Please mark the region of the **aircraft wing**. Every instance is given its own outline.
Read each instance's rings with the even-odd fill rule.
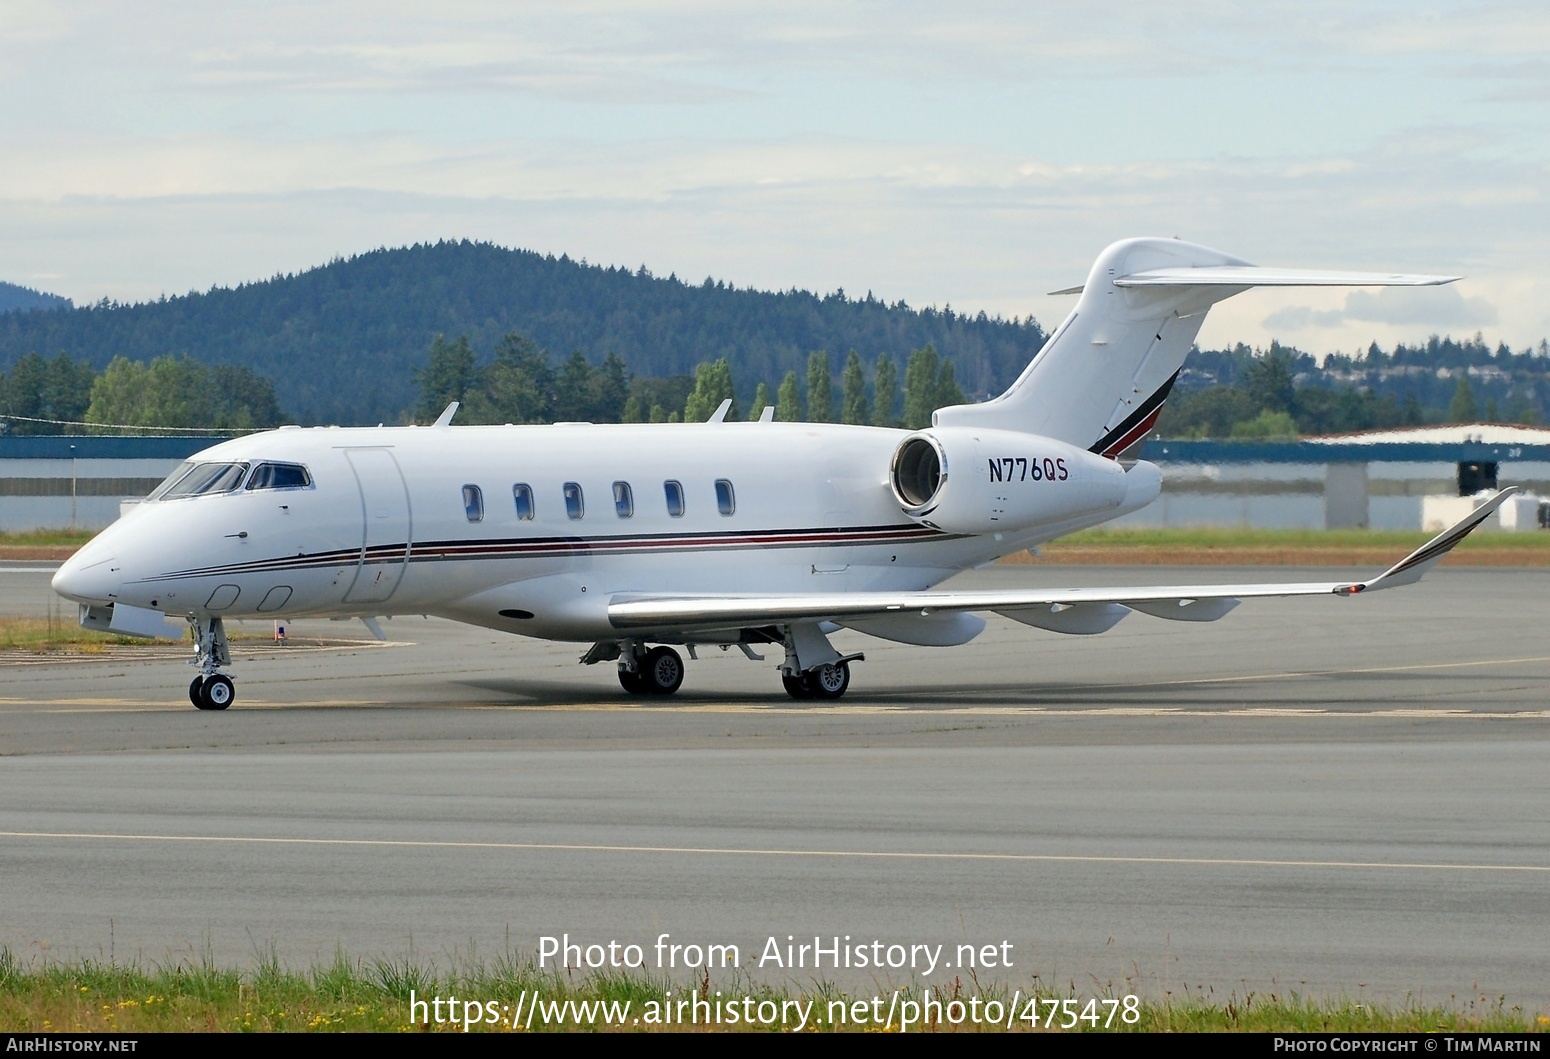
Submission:
[[[1131,609],[1171,620],[1208,621],[1223,617],[1243,599],[1320,595],[1348,596],[1413,583],[1498,509],[1518,489],[1512,486],[1497,493],[1467,516],[1377,576],[1365,581],[949,591],[864,592],[751,596],[675,596],[623,594],[611,598],[607,616],[618,629],[647,628],[702,629],[768,625],[803,620],[838,622],[971,611],[990,611],[1054,631],[1081,633],[1105,631]]]

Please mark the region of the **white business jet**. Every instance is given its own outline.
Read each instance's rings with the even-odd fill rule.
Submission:
[[[1353,594],[1411,583],[1498,507],[1509,490],[1372,580],[1353,582],[927,592],[957,572],[1143,508],[1160,494],[1160,469],[1129,457],[1150,430],[1212,304],[1255,286],[1433,286],[1457,277],[1270,270],[1186,241],[1143,237],[1108,246],[1089,273],[1074,309],[1012,386],[990,402],[941,408],[923,431],[802,423],[725,422],[726,404],[707,423],[672,425],[451,426],[455,404],[430,428],[284,428],[224,442],[198,454],[59,569],[52,586],[79,605],[82,625],[147,636],[180,634],[164,617],[186,618],[196,646],[190,698],[199,709],[225,709],[234,699],[224,618],[359,617],[380,636],[379,616],[426,614],[515,634],[589,644],[582,663],[617,662],[619,681],[631,695],[668,695],[680,688],[685,666],[674,646],[784,649],[779,673],[793,698],[837,699],[847,691],[853,661],[830,645],[829,634],[842,627],[906,644],[947,647],[974,639],[990,611],[1039,629],[1068,634],[1102,633],[1133,612],[1171,620],[1216,621],[1245,598]]]

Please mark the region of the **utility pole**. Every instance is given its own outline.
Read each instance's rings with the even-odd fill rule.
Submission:
[[[72,530],[77,528],[77,484],[78,480],[77,473],[76,445],[70,444],[72,473],[71,512],[71,526]]]

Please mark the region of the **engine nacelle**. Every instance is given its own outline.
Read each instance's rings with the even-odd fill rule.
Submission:
[[[906,514],[922,524],[953,533],[978,534],[1025,529],[1116,509],[1125,501],[1129,484],[1124,468],[1116,462],[1052,439],[1011,431],[948,427],[919,431],[903,440],[894,453],[889,479],[894,495]]]

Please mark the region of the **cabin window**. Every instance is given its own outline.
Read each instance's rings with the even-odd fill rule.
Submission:
[[[723,516],[732,516],[735,512],[735,496],[732,483],[725,479],[718,479],[715,484],[719,512]]]
[[[466,515],[468,522],[481,522],[484,518],[484,503],[481,489],[477,485],[465,484],[462,488],[462,492]]]
[[[535,516],[535,503],[533,489],[527,483],[518,483],[513,486],[513,497],[516,516],[518,520],[533,520]]]
[[[257,465],[247,483],[247,490],[285,489],[306,488],[312,485],[310,474],[306,467],[295,464],[266,462]]]
[[[151,500],[174,499],[231,492],[238,488],[249,467],[248,463],[186,463],[165,480],[150,496]]]
[[[582,487],[576,482],[566,482],[563,487],[563,493],[565,501],[567,516],[573,520],[581,520],[584,516],[584,501]]]
[[[633,492],[629,483],[621,481],[613,482],[613,494],[617,517],[625,519],[632,517],[634,513]]]
[[[675,518],[682,517],[685,512],[684,492],[681,483],[675,480],[664,481],[664,489],[668,514]]]

